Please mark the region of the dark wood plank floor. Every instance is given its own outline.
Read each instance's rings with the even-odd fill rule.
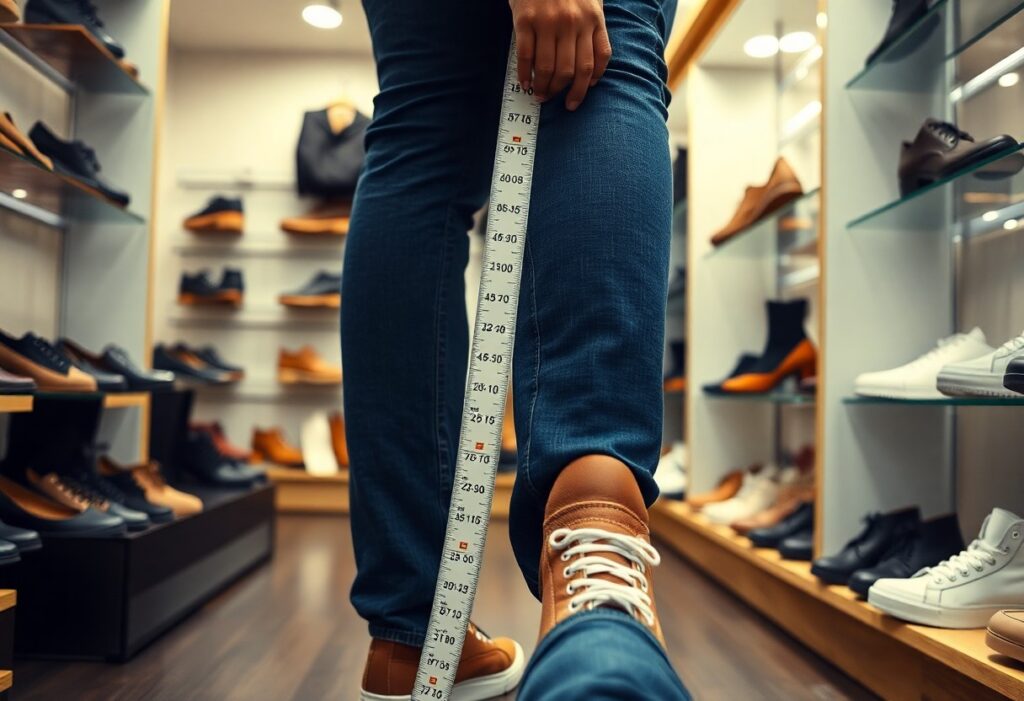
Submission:
[[[347,520],[328,517],[281,517],[276,560],[239,582],[125,665],[20,661],[15,668],[14,701],[344,701],[355,699],[368,639],[365,626],[346,601],[354,567]],[[828,701],[874,697],[664,548],[664,561],[657,578],[658,606],[675,666],[697,699],[771,699]],[[492,528],[475,620],[489,633],[515,636],[529,653],[534,648],[540,609],[522,582],[507,541],[507,526],[497,522]]]

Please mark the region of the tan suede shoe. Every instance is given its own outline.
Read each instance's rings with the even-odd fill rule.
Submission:
[[[154,461],[148,463],[129,466],[121,466],[106,456],[100,458],[99,470],[101,475],[111,475],[130,470],[132,478],[143,492],[145,500],[154,505],[170,508],[177,518],[192,515],[203,511],[203,503],[198,497],[176,489],[167,484],[160,469],[159,464]]]
[[[519,644],[508,638],[490,639],[470,621],[457,672],[453,698],[463,701],[480,701],[500,696],[517,687],[525,668],[525,655]],[[371,643],[363,677],[360,701],[404,701],[410,699],[421,652],[421,648],[375,639]]]
[[[742,485],[743,481],[744,472],[740,470],[736,470],[729,473],[721,479],[717,486],[711,491],[699,494],[695,494],[687,497],[686,503],[696,510],[712,503],[723,501],[731,498],[736,495]]]
[[[997,652],[1024,663],[1024,610],[1003,610],[992,616],[987,626],[986,639],[987,646]]]
[[[652,568],[660,563],[660,556],[650,543],[647,510],[634,475],[622,462],[608,456],[588,456],[570,463],[559,475],[548,498],[543,529],[544,541],[540,564],[540,586],[542,598],[541,639],[560,622],[577,613],[599,607],[617,608],[627,612],[648,628],[664,646],[664,640],[654,604]]]
[[[305,346],[294,352],[282,348],[279,355],[278,370],[278,379],[281,384],[302,384],[325,385],[341,384],[342,378],[342,368],[322,359],[311,346]]]
[[[305,463],[300,449],[288,443],[280,428],[263,429],[254,427],[252,442],[253,458],[254,462],[268,462],[285,467],[301,468]]]
[[[299,235],[340,236],[347,234],[349,226],[349,218],[351,210],[351,202],[325,202],[318,205],[305,215],[283,219],[280,224],[282,230],[287,233]]]

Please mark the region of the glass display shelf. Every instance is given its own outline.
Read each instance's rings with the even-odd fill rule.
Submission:
[[[977,163],[875,209],[849,222],[847,229],[945,230],[952,222],[969,220],[1021,198],[1024,194],[1024,175],[1020,174],[1024,166],[1024,145],[1018,145],[1003,150]]]
[[[715,400],[722,400],[736,402],[755,402],[785,405],[814,405],[817,397],[813,393],[793,391],[773,391],[765,393],[729,393],[721,394],[708,392],[704,393],[707,398]]]
[[[0,26],[10,37],[43,62],[74,85],[92,92],[113,93],[135,95],[146,95],[150,92],[118,60],[83,27],[75,25],[20,24],[5,24]]]
[[[782,249],[788,250],[793,247],[805,247],[809,241],[817,238],[820,187],[815,188],[750,225],[707,253],[705,258],[722,257],[760,257],[777,254]]]
[[[29,216],[28,210],[36,209],[44,213],[68,220],[115,224],[141,224],[146,221],[143,217],[114,203],[92,188],[71,177],[49,171],[30,160],[0,146],[0,192],[16,198],[14,204],[28,205],[25,211],[10,207]]]
[[[943,397],[923,399],[886,398],[854,395],[846,397],[842,400],[844,404],[853,405],[905,405],[928,406],[1013,406],[1024,407],[1024,394],[1020,399],[993,397]]]
[[[877,56],[848,81],[846,89],[928,92],[941,88],[944,80],[944,63],[976,43],[1024,8],[1024,0],[987,0],[962,9],[959,0],[938,0],[924,15],[908,27]],[[949,46],[946,41],[947,36],[954,37]],[[884,30],[880,28],[879,39]]]

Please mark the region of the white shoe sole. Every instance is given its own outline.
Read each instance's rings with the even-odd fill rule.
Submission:
[[[855,393],[860,396],[871,397],[876,397],[888,399],[902,399],[919,400],[942,399],[946,396],[939,392],[937,388],[928,389],[926,388],[911,388],[907,389],[890,387],[867,385],[855,385]]]
[[[939,391],[948,396],[961,397],[986,397],[1009,398],[1020,398],[1021,395],[1007,389],[1003,385],[1003,376],[990,374],[978,375],[944,371],[938,375],[937,384]]]
[[[908,622],[942,628],[961,629],[985,628],[993,615],[1011,606],[983,606],[968,608],[954,608],[937,606],[920,602],[909,602],[878,591],[873,586],[868,595],[868,602],[885,613]]]
[[[515,656],[511,665],[505,670],[496,674],[464,681],[455,685],[450,701],[482,701],[502,696],[517,687],[525,670],[525,653],[519,644],[515,642]],[[361,691],[359,701],[411,701],[411,695],[382,695]]]

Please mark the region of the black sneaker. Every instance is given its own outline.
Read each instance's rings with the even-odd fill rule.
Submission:
[[[188,306],[211,305],[226,305],[241,306],[243,299],[243,286],[240,272],[226,270],[220,286],[216,285],[209,279],[207,270],[192,274],[183,273],[180,280],[178,300],[179,304]]]
[[[94,151],[81,141],[64,141],[55,135],[41,122],[36,122],[28,135],[39,150],[53,160],[56,172],[76,179],[99,192],[118,206],[125,207],[129,204],[131,198],[128,194],[109,185],[99,178],[101,168]]]
[[[184,229],[198,233],[226,233],[241,234],[244,229],[244,218],[243,203],[241,198],[229,198],[221,196],[214,196],[203,209],[187,217],[184,222]]]
[[[219,370],[230,375],[232,380],[237,381],[244,379],[246,370],[242,367],[228,362],[221,357],[215,347],[211,346],[207,346],[199,349],[190,349],[193,354],[205,362],[214,369]]]
[[[233,268],[225,268],[223,272],[219,288],[222,292],[237,292],[239,299],[244,293],[244,276],[241,270]]]
[[[1024,358],[1018,358],[1011,361],[1007,366],[1004,376],[1003,384],[1005,388],[1017,393],[1024,395]]]
[[[887,514],[871,514],[864,518],[865,525],[860,534],[847,543],[840,552],[834,555],[821,557],[814,561],[811,572],[824,582],[830,584],[846,584],[855,571],[874,567],[890,549],[894,541],[904,534],[917,528],[920,520],[918,507],[911,507]]]
[[[325,271],[320,271],[302,287],[292,292],[285,293],[279,296],[279,303],[289,307],[308,308],[340,308],[341,298],[341,274],[335,275]]]
[[[248,488],[256,483],[258,476],[255,472],[237,469],[235,464],[225,458],[218,452],[211,436],[204,431],[190,431],[183,449],[183,458],[179,466],[197,481],[216,486],[234,488]]]
[[[107,345],[100,359],[103,368],[109,371],[115,372],[125,377],[131,391],[165,391],[173,389],[175,378],[174,373],[160,370],[146,370],[137,366],[125,350],[115,345]]]
[[[814,507],[813,502],[804,502],[791,514],[773,526],[753,529],[746,535],[755,547],[763,548],[778,547],[781,542],[790,537],[813,528],[814,518]]]
[[[153,350],[153,367],[162,370],[172,372],[178,380],[195,382],[196,383],[214,385],[224,384],[231,381],[228,374],[207,365],[200,365],[189,362],[179,353],[159,343]]]
[[[31,24],[70,24],[83,26],[112,54],[119,59],[125,56],[124,48],[104,30],[104,24],[97,14],[96,7],[88,0],[30,0],[24,11],[24,22]]]

